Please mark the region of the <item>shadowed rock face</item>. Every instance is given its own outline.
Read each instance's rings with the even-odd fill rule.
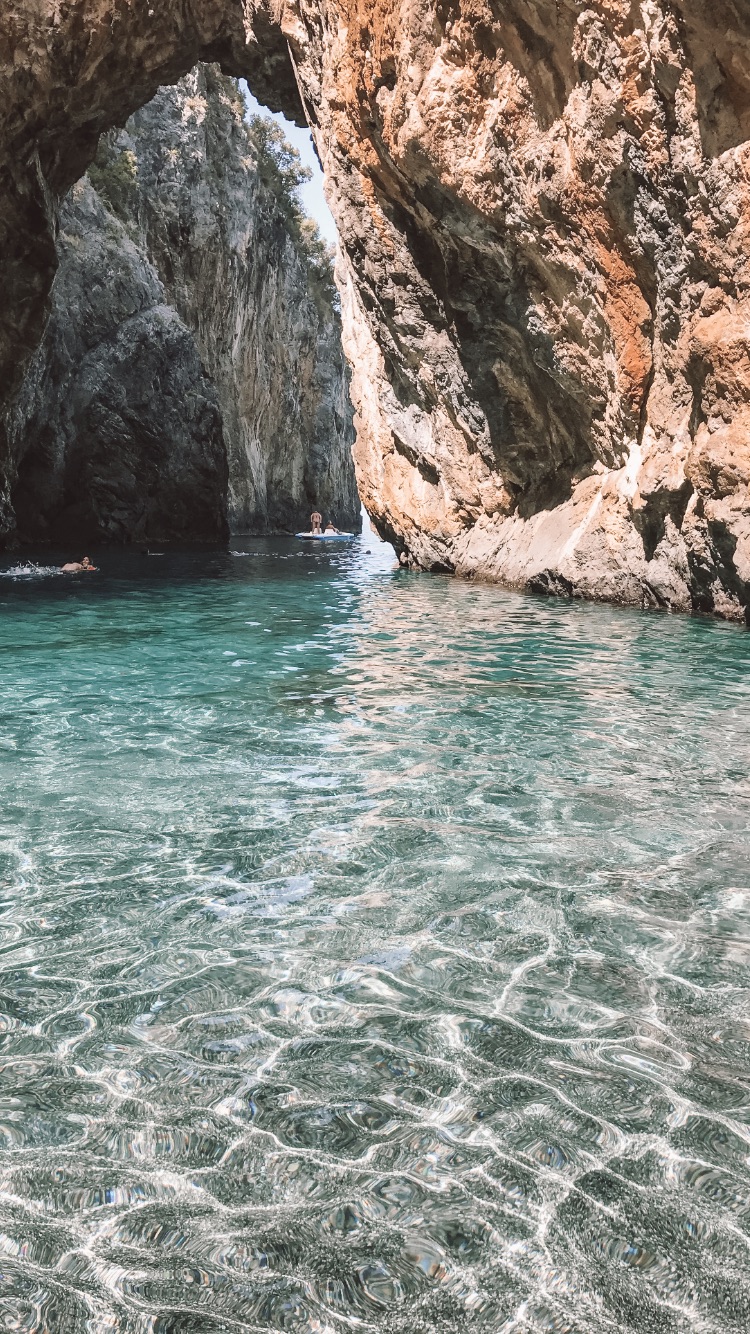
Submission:
[[[12,500],[19,539],[51,541],[76,549],[94,542],[219,540],[227,535],[227,462],[221,413],[215,387],[205,373],[193,335],[175,310],[147,256],[84,178],[63,204],[51,317],[8,418],[8,434],[14,461]]]
[[[247,77],[258,96],[294,116],[309,115],[343,242],[339,276],[358,421],[357,467],[364,503],[407,562],[494,577],[524,587],[743,616],[750,588],[750,350],[748,346],[750,257],[750,11],[743,0],[506,0],[366,0],[302,0],[265,6],[214,0],[146,5],[76,0],[64,8],[38,0],[4,18],[2,206],[9,295],[0,347],[7,378],[36,339],[54,258],[44,224],[54,196],[79,174],[99,131],[204,55]]]
[[[119,131],[105,136],[87,177],[75,185],[61,206],[51,318],[6,422],[15,469],[11,495],[20,540],[52,540],[75,547],[97,541],[218,540],[228,532],[298,531],[316,508],[347,529],[360,526],[360,512],[351,453],[354,436],[346,366],[331,280],[315,261],[277,178],[256,168],[257,145],[244,124],[245,105],[236,83],[212,66],[199,66],[177,85],[161,91]]]

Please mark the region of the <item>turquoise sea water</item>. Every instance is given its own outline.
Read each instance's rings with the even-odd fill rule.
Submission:
[[[0,575],[0,1321],[8,1330],[215,1334],[231,1331],[547,1334],[745,1334],[750,1320],[750,635],[722,624],[516,596],[502,590],[396,570],[389,551],[364,539],[345,549],[311,551],[281,540],[247,542],[247,555],[104,556],[98,576],[70,578],[20,569]]]

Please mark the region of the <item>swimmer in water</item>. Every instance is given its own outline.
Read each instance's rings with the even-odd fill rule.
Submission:
[[[97,567],[93,566],[88,556],[84,556],[80,562],[71,562],[64,564],[61,568],[62,572],[67,573],[96,572]]]

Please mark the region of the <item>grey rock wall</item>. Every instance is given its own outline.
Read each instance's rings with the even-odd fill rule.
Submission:
[[[57,542],[219,540],[230,531],[272,531],[305,527],[313,505],[349,529],[360,524],[351,448],[354,439],[348,370],[342,353],[339,318],[278,195],[259,177],[237,85],[210,67],[200,66],[175,87],[165,88],[121,130],[107,136],[87,177],[75,186],[61,206],[51,318],[7,421],[14,472],[11,499],[20,540],[50,539]]]
[[[70,543],[177,540],[188,535],[208,541],[226,536],[227,465],[221,413],[215,388],[204,372],[194,337],[172,307],[153,265],[85,179],[75,187],[62,208],[52,312],[41,348],[35,356],[9,418],[9,438],[18,466],[11,494],[19,538]]]

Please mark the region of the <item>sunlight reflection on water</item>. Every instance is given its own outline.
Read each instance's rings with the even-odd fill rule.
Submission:
[[[0,572],[0,781],[0,1043],[0,1307],[9,1330],[175,1332],[242,1330],[444,1332],[746,1331],[750,1306],[749,955],[750,637],[731,626],[515,596],[497,589],[399,571],[387,549],[368,538],[331,553],[280,540],[233,541],[243,555],[101,556],[102,574],[83,580]]]

